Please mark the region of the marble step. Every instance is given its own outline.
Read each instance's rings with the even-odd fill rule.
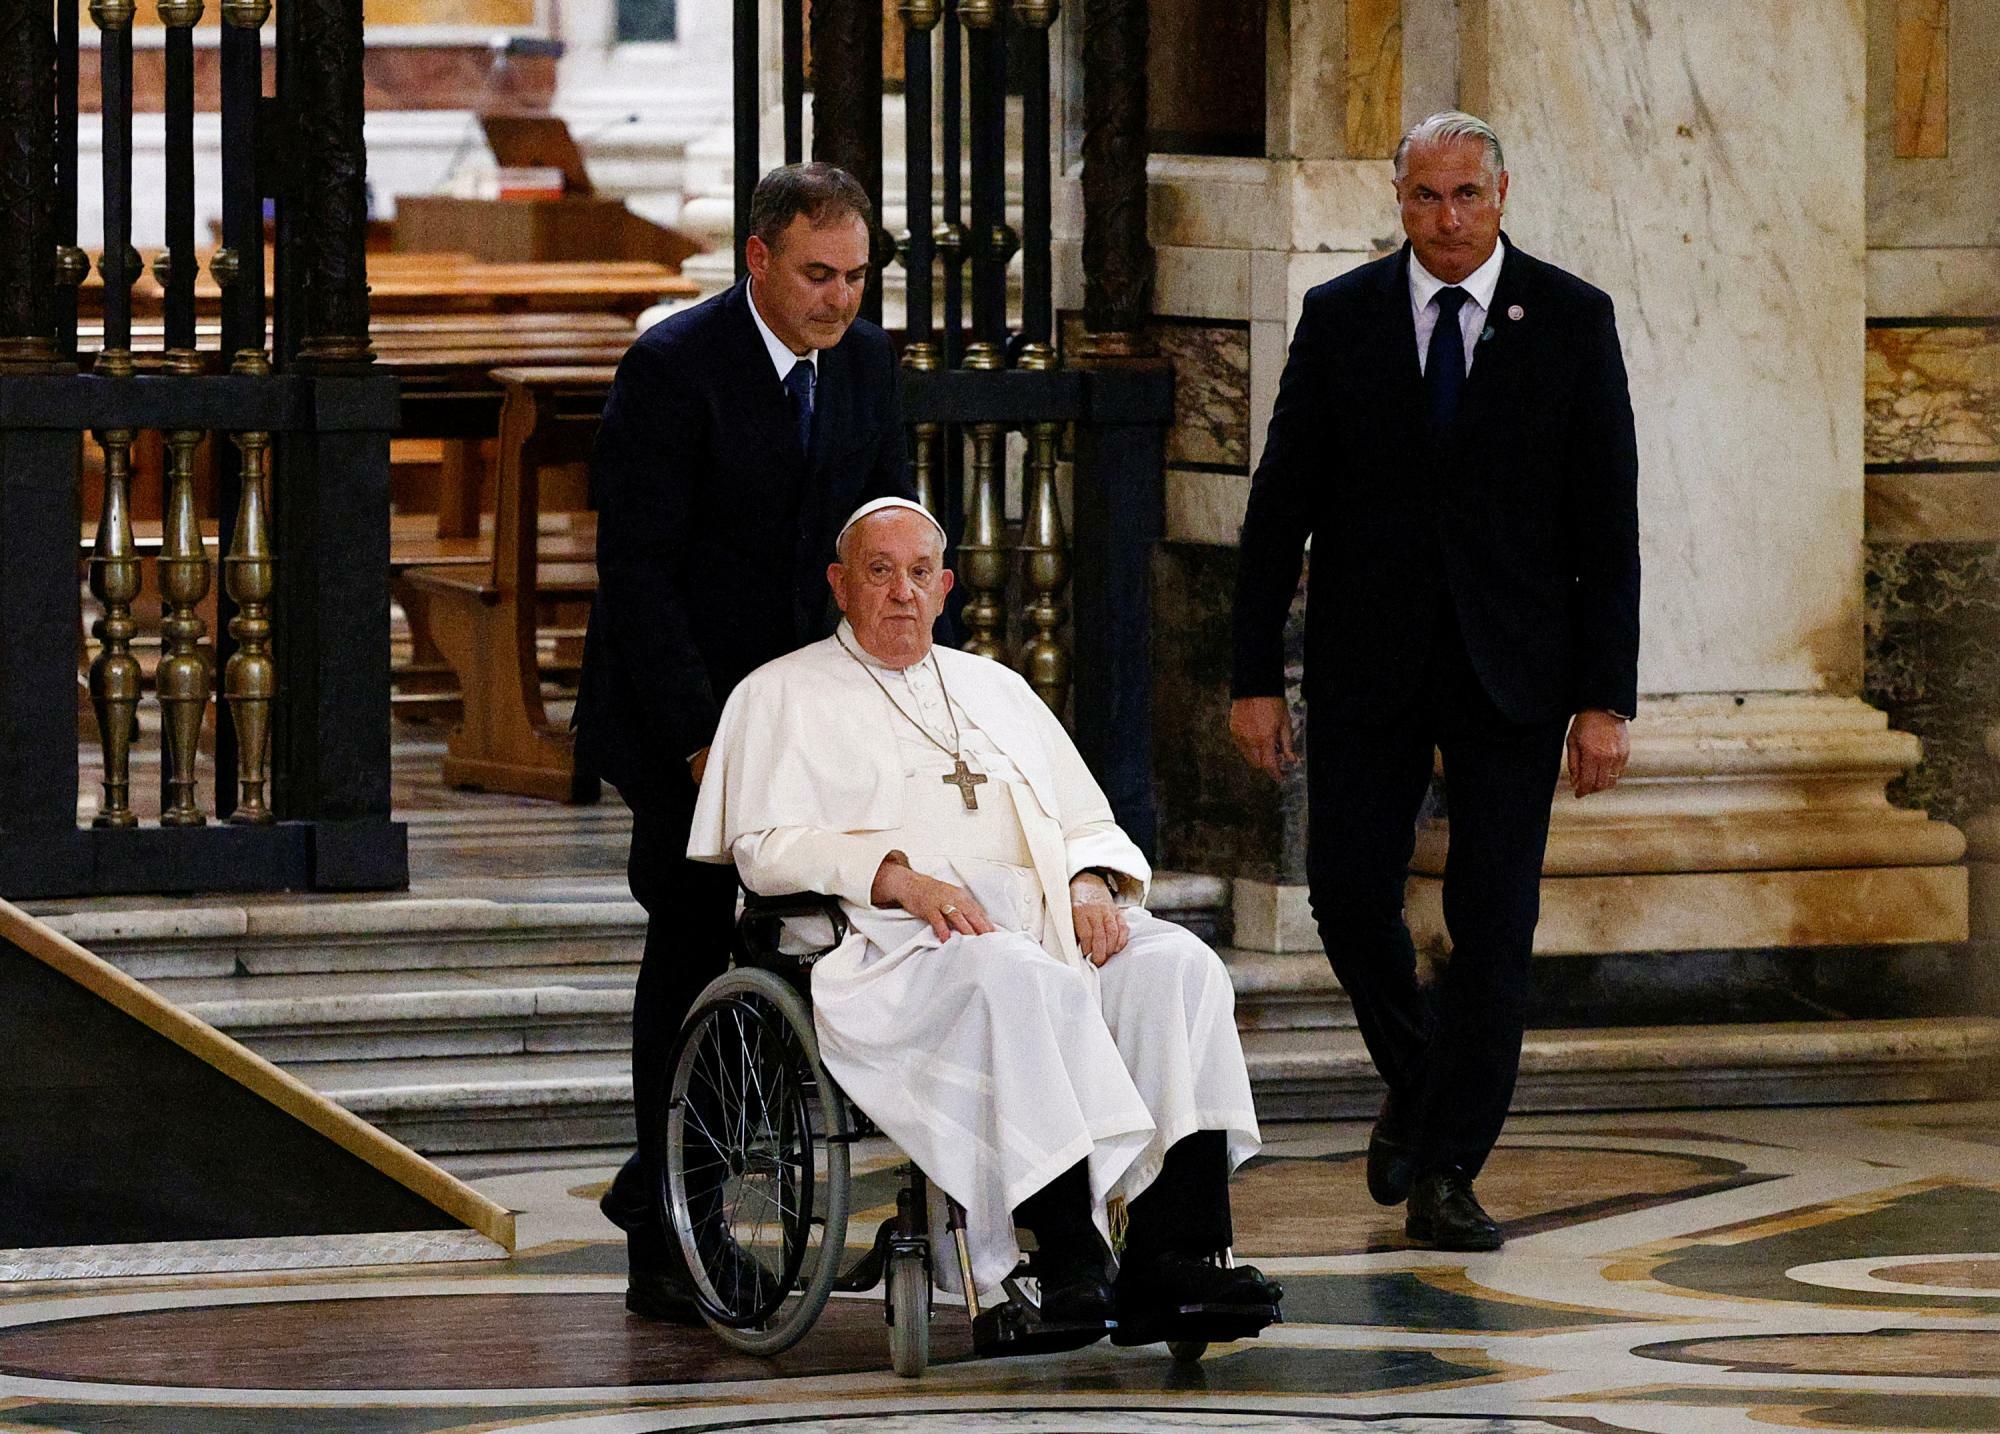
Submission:
[[[1525,1111],[1647,1109],[1871,1102],[1964,1098],[1991,1089],[2000,1053],[2000,1018],[1964,1016],[1894,1020],[1809,1021],[1757,1024],[1530,1030],[1525,1041],[1514,1109]],[[1376,1114],[1382,1090],[1357,1031],[1249,1031],[1243,1041],[1261,1116],[1271,1119],[1367,1118]]]
[[[1351,1002],[1335,980],[1323,954],[1287,955],[1227,949],[1221,953],[1229,969],[1236,998],[1236,1020],[1241,1031],[1323,1031],[1355,1027]]]
[[[169,980],[152,983],[164,996],[278,1064],[585,1051],[628,1051],[636,964],[589,967],[591,974],[559,968],[501,968],[490,975],[443,971],[327,974]]]
[[[2000,1019],[1957,1017],[1925,1020],[1804,1022],[1760,1025],[1532,1031],[1525,1044],[1514,1108],[1521,1111],[1645,1109],[1867,1102],[1962,1098],[1989,1087],[2000,1052]],[[288,1069],[358,1114],[426,1154],[620,1145],[630,1134],[630,1076],[623,1052],[536,1052],[517,1055],[291,1064]],[[1243,1036],[1260,1115],[1269,1120],[1367,1118],[1376,1113],[1381,1087],[1353,1030],[1249,1030]]]
[[[626,891],[623,881],[566,882],[567,899],[505,899],[489,896],[407,896],[382,899],[264,899],[235,903],[209,902],[36,913],[59,931],[142,981],[182,978],[501,968],[511,966],[587,966],[634,962],[644,941],[645,913]]]
[[[633,1132],[629,1050],[480,1056],[476,1055],[400,1060],[287,1063],[287,1070],[367,1121],[426,1154],[561,1149],[592,1146],[628,1146]]]
[[[621,875],[543,880],[452,882],[449,895],[420,892],[381,898],[274,897],[239,900],[197,899],[171,902],[45,903],[30,907],[31,914],[137,978],[153,983],[174,979],[556,966],[628,965],[638,959],[647,921]],[[1156,875],[1151,903],[1156,913],[1181,922],[1213,942],[1220,936],[1229,911],[1230,893],[1226,878],[1164,871]]]

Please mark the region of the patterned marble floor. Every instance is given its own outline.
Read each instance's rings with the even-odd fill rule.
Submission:
[[[1178,1371],[1159,1350],[1094,1349],[1031,1360],[971,1361],[957,1310],[939,1309],[931,1373],[914,1385],[889,1375],[879,1299],[838,1299],[807,1342],[772,1362],[729,1354],[706,1336],[638,1322],[622,1312],[622,1248],[593,1206],[609,1165],[522,1169],[520,1160],[468,1164],[460,1172],[521,1213],[520,1254],[496,1265],[0,1288],[0,1431],[418,1434],[499,1429],[591,1434],[780,1429],[799,1434],[1206,1429],[1434,1434],[1757,1430],[2000,1431],[2000,1104],[1517,1119],[1480,1186],[1512,1238],[1495,1256],[1452,1256],[1408,1248],[1396,1215],[1370,1206],[1361,1190],[1361,1125],[1282,1126],[1234,1185],[1240,1253],[1284,1275],[1289,1322]],[[856,1226],[893,1190],[893,1172],[880,1160],[861,1166]]]

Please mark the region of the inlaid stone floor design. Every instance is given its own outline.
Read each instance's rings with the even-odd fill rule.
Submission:
[[[747,1429],[823,1434],[1043,1431],[1054,1434],[1193,1429],[1421,1434],[1733,1434],[1776,1429],[1990,1433],[2000,1429],[2000,1152],[1998,1103],[1517,1119],[1480,1184],[1511,1240],[1497,1255],[1450,1255],[1410,1248],[1396,1213],[1369,1204],[1361,1188],[1362,1124],[1280,1125],[1234,1185],[1239,1254],[1283,1276],[1288,1322],[1178,1369],[1157,1349],[1094,1348],[1035,1359],[972,1359],[959,1308],[941,1301],[934,1323],[935,1366],[914,1384],[890,1375],[879,1296],[838,1298],[808,1341],[772,1361],[732,1354],[707,1335],[638,1321],[622,1310],[623,1248],[593,1205],[611,1170],[600,1153],[562,1163],[470,1156],[458,1171],[521,1214],[516,1257],[480,1265],[0,1287],[0,1432],[438,1434],[506,1429],[598,1434]],[[861,1150],[851,1242],[865,1243],[896,1182],[889,1156]]]

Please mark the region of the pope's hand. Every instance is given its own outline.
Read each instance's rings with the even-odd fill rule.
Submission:
[[[940,941],[948,940],[953,933],[972,935],[991,933],[995,928],[980,905],[965,889],[922,875],[900,863],[886,858],[877,872],[870,897],[877,906],[894,905],[927,921]]]
[[[1070,884],[1074,928],[1080,951],[1093,964],[1101,967],[1128,944],[1130,936],[1129,925],[1106,882],[1096,874],[1086,873],[1078,875]]]
[[[1285,699],[1277,695],[1238,698],[1232,702],[1229,720],[1231,736],[1247,761],[1277,781],[1298,761],[1293,748],[1291,716]]]

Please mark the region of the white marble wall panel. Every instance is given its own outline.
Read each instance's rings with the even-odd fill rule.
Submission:
[[[1235,546],[1239,539],[1249,494],[1249,477],[1240,474],[1171,469],[1166,472],[1165,493],[1166,534],[1169,541]]]
[[[1867,300],[1869,315],[1891,317],[1943,316],[1986,317],[2000,312],[2000,246],[1985,248],[1870,249],[1867,258]]]
[[[1292,326],[1286,322],[1258,319],[1251,324],[1251,394],[1250,431],[1252,472],[1262,458],[1281,373],[1289,345]]]
[[[1617,300],[1641,443],[1645,585],[1642,691],[1856,690],[1861,662],[1865,36],[1862,0],[1735,0],[1488,0],[1481,43],[1490,67],[1482,85],[1513,171],[1507,228],[1521,245],[1601,285]]]
[[[1403,52],[1402,120],[1405,130],[1430,114],[1458,107],[1460,61],[1458,0],[1402,0]]]
[[[1284,183],[1287,166],[1262,159],[1206,156],[1155,156],[1149,160],[1148,229],[1155,245],[1263,249],[1283,247],[1289,232],[1292,188]]]
[[[2000,7],[1991,0],[1961,0],[1950,7],[1948,30],[1947,106],[1948,154],[1933,159],[1896,157],[1894,92],[1897,0],[1868,0],[1869,58],[1867,161],[1868,242],[1883,247],[2000,246],[2000,164],[1994,163],[2000,137]]]
[[[1292,189],[1290,247],[1298,251],[1381,251],[1401,245],[1403,238],[1399,212],[1393,190],[1393,163],[1385,160],[1302,161],[1291,169]]]

